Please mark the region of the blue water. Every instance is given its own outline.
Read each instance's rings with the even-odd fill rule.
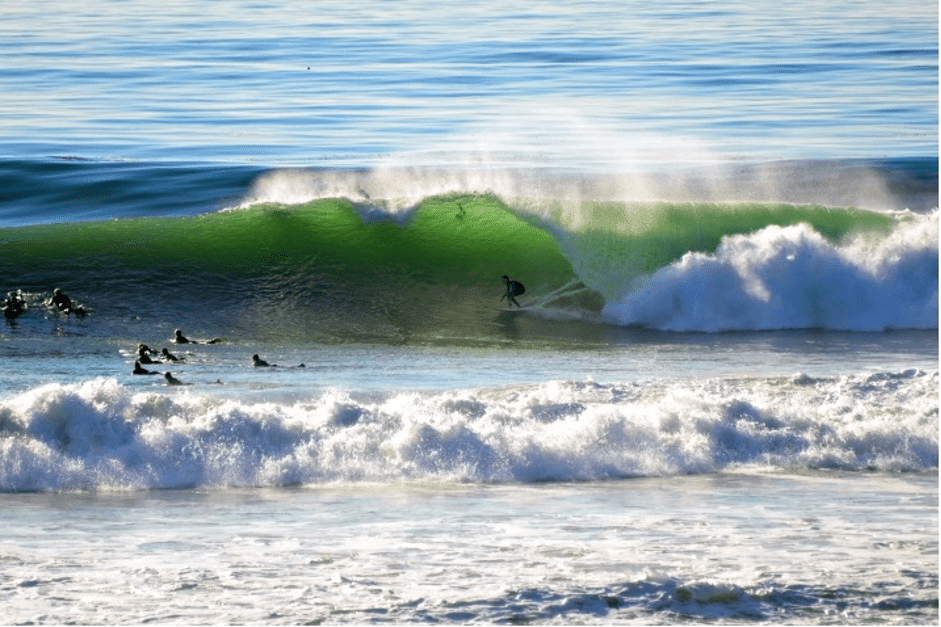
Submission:
[[[510,2],[497,7],[447,3],[320,2],[303,8],[269,3],[239,2],[210,7],[169,1],[157,12],[149,2],[71,4],[39,1],[5,8],[1,43],[4,96],[0,104],[6,156],[53,156],[142,161],[201,161],[364,168],[390,159],[436,166],[462,164],[481,154],[493,161],[595,169],[715,158],[759,160],[937,156],[937,8],[933,3],[864,1],[841,4],[744,2],[568,3]]]
[[[937,624],[938,609],[938,7],[925,2],[659,2],[351,3],[169,2],[34,2],[0,8],[0,291],[18,293],[28,308],[0,324],[0,602],[9,623],[630,623]],[[186,359],[146,366],[155,376],[132,375],[139,342]],[[520,311],[501,301],[503,273],[527,284]],[[82,317],[45,304],[57,286],[87,311]],[[175,327],[200,343],[175,344]],[[252,367],[254,352],[277,366]],[[165,371],[187,384],[170,388]]]

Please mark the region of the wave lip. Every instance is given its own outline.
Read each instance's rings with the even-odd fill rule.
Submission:
[[[835,469],[846,471],[928,471],[938,469],[938,374],[913,370],[823,379],[800,376],[786,379],[667,381],[611,385],[558,381],[530,387],[426,393],[398,393],[364,399],[335,389],[303,403],[249,403],[192,394],[135,393],[111,379],[96,379],[80,384],[43,386],[0,402],[0,491],[25,491],[293,485],[309,483],[415,481],[474,483],[522,483],[552,481],[587,481],[724,472],[740,469],[778,470]]]

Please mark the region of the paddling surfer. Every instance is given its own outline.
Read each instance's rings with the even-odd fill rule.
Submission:
[[[210,344],[216,344],[220,342],[220,338],[213,338],[208,340],[204,340],[198,341],[189,339],[183,335],[181,329],[175,329],[174,335],[173,342],[177,344],[197,344],[201,343]]]
[[[149,356],[152,352],[145,344],[140,344],[138,350],[139,363],[149,365],[163,363],[158,360],[154,360]]]
[[[138,375],[156,375],[160,373],[152,371],[146,369],[142,367],[140,361],[135,361],[134,369],[131,374]]]
[[[161,352],[164,357],[170,362],[176,362],[185,361],[185,358],[181,358],[176,356],[169,352],[167,348],[163,347]]]
[[[177,386],[186,385],[190,385],[183,382],[176,378],[169,372],[165,372],[164,377],[168,385]]]
[[[263,359],[257,354],[253,354],[252,357],[253,367],[278,367],[277,364],[271,364]],[[289,366],[295,368],[304,368],[306,367],[304,363],[302,363],[296,366]]]
[[[177,328],[174,333],[174,342],[178,344],[182,344],[197,343],[193,342],[184,336],[181,329]]]

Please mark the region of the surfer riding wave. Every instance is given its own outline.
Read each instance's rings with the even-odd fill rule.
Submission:
[[[519,296],[525,293],[525,287],[521,282],[510,279],[507,275],[503,275],[503,279],[506,285],[506,293],[501,298],[501,302],[505,297],[508,301],[508,302],[520,307],[519,303],[515,300],[515,296]]]

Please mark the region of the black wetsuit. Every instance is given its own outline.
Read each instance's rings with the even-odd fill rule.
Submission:
[[[518,281],[510,279],[505,274],[503,278],[506,284],[507,290],[503,298],[507,298],[508,302],[520,307],[519,303],[515,299],[514,297],[525,293],[525,288],[523,284]]]
[[[56,306],[61,311],[68,313],[72,310],[72,303],[70,298],[62,292],[57,290],[54,294],[51,300],[52,304]]]

